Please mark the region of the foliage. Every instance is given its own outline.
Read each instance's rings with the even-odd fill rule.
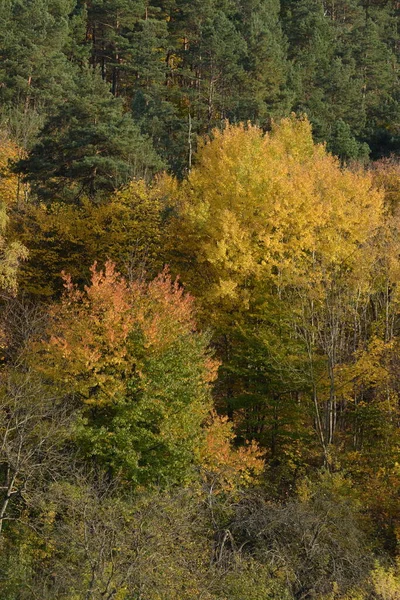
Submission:
[[[0,392],[0,434],[1,446],[0,461],[1,467],[0,534],[9,521],[17,520],[22,512],[32,503],[32,499],[48,477],[59,473],[66,458],[62,451],[64,441],[70,434],[74,414],[73,405],[68,407],[47,388],[31,372],[21,373],[13,368],[2,373]]]
[[[163,166],[148,140],[142,136],[129,115],[124,114],[122,104],[111,95],[97,74],[86,70],[71,89],[69,98],[58,106],[57,110],[45,123],[38,136],[38,140],[27,158],[18,161],[15,168],[31,186],[34,192],[44,201],[53,202],[57,199],[77,204],[83,195],[93,199],[124,185],[131,178],[152,175]]]
[[[49,206],[42,204],[28,204],[11,207],[12,217],[8,228],[10,237],[20,240],[29,250],[29,261],[23,264],[20,271],[19,282],[22,290],[32,296],[49,297],[60,294],[62,290],[61,270],[70,273],[75,281],[87,283],[90,277],[90,266],[97,260],[103,264],[108,259],[115,262],[128,279],[142,278],[155,276],[162,266],[160,254],[161,220],[163,187],[155,183],[151,188],[142,181],[134,181],[113,194],[101,204],[94,204],[88,198],[83,198],[80,206],[60,204]]]
[[[304,482],[300,491],[300,498],[281,505],[275,505],[259,495],[238,505],[231,527],[231,531],[237,545],[244,548],[262,564],[268,563],[284,578],[293,597],[320,598],[336,589],[344,590],[360,580],[368,573],[369,561],[360,521],[359,509],[347,482],[340,477],[322,473],[317,482]]]
[[[289,465],[292,473],[304,459],[298,451],[310,434],[307,424],[310,413],[314,413],[316,431],[325,461],[335,433],[339,365],[353,355],[359,342],[353,338],[350,348],[348,334],[372,292],[376,255],[375,235],[383,222],[383,196],[373,186],[369,176],[359,171],[342,170],[338,161],[320,145],[314,145],[308,120],[291,118],[283,121],[268,134],[253,126],[227,126],[223,133],[215,131],[214,136],[200,151],[197,164],[186,181],[171,193],[177,213],[170,226],[170,262],[192,291],[200,297],[204,321],[213,324],[223,366],[221,370],[221,405],[230,416],[234,415],[245,438],[253,438],[270,448],[271,458]]]
[[[86,456],[95,458],[123,477],[135,481],[184,480],[202,442],[203,434],[201,428],[210,406],[209,383],[213,377],[213,363],[207,352],[207,337],[195,331],[192,299],[185,294],[177,281],[173,282],[166,270],[149,284],[137,282],[129,283],[116,272],[113,263],[107,262],[103,271],[93,266],[91,283],[82,293],[72,282],[70,276],[65,276],[66,292],[60,305],[52,306],[52,322],[49,332],[49,341],[37,349],[40,358],[37,364],[61,389],[66,388],[81,399],[83,409],[81,426],[76,434]]]
[[[18,178],[12,174],[9,163],[19,155],[19,148],[3,133],[1,137],[0,146],[0,288],[15,293],[17,289],[17,273],[20,262],[27,258],[28,253],[26,247],[18,241],[13,241],[9,242],[5,237],[6,229],[9,219],[8,210],[10,204],[18,199],[20,192],[20,183]]]
[[[209,421],[206,425],[206,439],[200,455],[201,465],[204,476],[211,484],[213,488],[219,487],[224,491],[240,489],[254,483],[262,473],[265,465],[262,457],[262,453],[255,442],[234,448],[235,435],[232,424],[228,421],[227,417],[221,417],[214,413],[210,417]]]
[[[400,312],[399,109],[398,2],[391,0],[101,0],[3,0],[0,7],[0,597],[6,600],[199,600],[393,600],[399,597],[400,483]]]

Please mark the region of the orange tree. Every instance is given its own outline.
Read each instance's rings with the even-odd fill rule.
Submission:
[[[104,270],[92,269],[91,284],[81,291],[65,276],[65,293],[61,303],[53,306],[47,342],[39,342],[34,360],[37,367],[67,395],[79,396],[82,408],[81,418],[76,434],[78,442],[87,457],[91,457],[121,476],[135,482],[183,480],[205,441],[202,426],[211,406],[209,383],[214,374],[215,366],[207,350],[208,336],[196,331],[193,315],[193,300],[165,271],[149,284],[129,283],[116,271],[113,263],[107,262]]]

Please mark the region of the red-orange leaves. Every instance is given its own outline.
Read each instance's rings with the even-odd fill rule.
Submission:
[[[215,375],[216,366],[207,350],[207,337],[196,331],[192,298],[185,293],[177,281],[173,282],[166,270],[149,284],[138,282],[128,283],[115,269],[113,263],[108,262],[102,271],[93,265],[91,283],[81,291],[65,276],[65,293],[61,303],[53,306],[48,341],[40,347],[46,351],[37,354],[41,357],[40,368],[68,393],[74,392],[82,398],[82,422],[78,430],[79,441],[86,454],[94,457],[125,476],[138,481],[147,481],[164,477],[176,480],[186,476],[190,464],[194,462],[203,444],[204,430],[202,426],[210,408],[209,383]]]
[[[173,283],[167,268],[154,279],[146,286],[138,284],[132,286],[132,292],[141,298],[141,302],[137,302],[136,320],[141,326],[146,346],[156,346],[160,349],[165,347],[175,339],[177,335],[184,333],[189,328],[194,331],[196,329],[193,312],[193,298],[182,289],[177,278]]]
[[[121,379],[127,376],[130,368],[126,361],[127,355],[127,341],[133,322],[128,286],[116,271],[113,264],[108,262],[103,270],[97,271],[96,264],[92,267],[91,285],[85,287],[84,291],[78,290],[68,275],[64,275],[65,294],[60,305],[54,305],[51,312],[52,323],[47,351],[52,358],[55,371],[53,375],[57,379],[61,376],[63,384],[68,383],[69,389],[80,393],[86,402],[101,404],[114,401],[122,390]]]

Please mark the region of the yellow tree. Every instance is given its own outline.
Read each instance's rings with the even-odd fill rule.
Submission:
[[[55,203],[49,206],[41,204],[26,204],[17,208],[14,212],[9,229],[13,238],[21,241],[30,250],[30,260],[21,268],[20,281],[22,289],[30,294],[48,297],[62,290],[61,270],[69,272],[75,281],[86,282],[90,279],[89,268],[96,260],[103,263],[109,259],[115,262],[120,270],[130,277],[154,276],[163,267],[159,255],[161,230],[162,190],[157,184],[150,188],[142,181],[134,181],[113,194],[101,204],[95,204],[84,198],[79,206]]]
[[[312,398],[319,439],[326,454],[336,428],[337,398],[336,367],[355,350],[350,345],[349,332],[358,313],[365,304],[371,287],[371,270],[374,263],[374,238],[382,220],[382,194],[374,188],[370,175],[342,169],[337,159],[326,152],[325,146],[313,144],[310,125],[306,119],[290,118],[273,127],[271,133],[265,134],[255,126],[227,126],[223,132],[216,132],[200,149],[196,165],[187,180],[171,191],[176,207],[177,216],[171,225],[170,255],[172,264],[192,291],[200,296],[204,319],[215,328],[227,374],[222,393],[231,398],[230,405],[235,409],[248,403],[253,406],[257,395],[261,406],[275,396],[278,412],[284,403],[280,390],[289,395],[294,388],[297,405],[301,395]],[[239,329],[245,332],[246,343],[236,338]],[[297,340],[298,347],[293,349],[293,340]]]
[[[21,188],[19,178],[11,171],[11,163],[20,156],[20,152],[18,148],[4,133],[0,133],[0,288],[9,290],[14,293],[17,287],[17,270],[21,260],[27,258],[27,251],[22,244],[17,241],[11,242],[7,242],[5,236],[7,225],[9,221],[8,212],[8,208],[13,204],[17,202],[21,193]]]

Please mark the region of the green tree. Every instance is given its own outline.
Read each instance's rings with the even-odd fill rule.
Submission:
[[[24,176],[24,180],[30,183],[34,192],[46,202],[61,201],[76,203],[84,196],[88,196],[92,200],[111,191],[124,184],[131,178],[149,177],[162,167],[162,163],[152,147],[151,142],[140,134],[139,130],[129,115],[123,113],[121,102],[112,96],[96,72],[86,69],[55,114],[48,119],[40,133],[38,141],[27,158],[19,161],[15,169]]]
[[[280,16],[280,2],[275,0],[255,0],[251,2],[238,2],[237,27],[246,43],[246,52],[242,62],[245,72],[245,81],[244,88],[239,90],[238,94],[237,107],[232,116],[235,120],[248,121],[263,126],[268,125],[273,117],[282,117],[289,110],[292,99],[288,80],[289,68],[287,57],[287,42],[283,34]]]
[[[1,3],[0,14],[1,66],[0,77],[1,84],[0,93],[3,103],[17,105],[25,112],[31,109],[38,109],[46,112],[52,109],[64,95],[64,91],[71,83],[73,71],[72,65],[68,62],[63,50],[69,35],[69,16],[73,8],[73,3],[69,0],[36,0],[28,3],[17,0],[8,0]]]
[[[385,8],[372,16],[367,8],[365,21],[359,28],[355,29],[352,42],[357,68],[362,78],[362,98],[361,109],[365,111],[366,119],[363,137],[371,145],[375,157],[383,152],[388,155],[398,144],[398,132],[397,125],[399,118],[399,94],[398,57],[393,50],[393,46],[387,38],[388,31],[379,21],[384,20]]]
[[[353,161],[362,159],[367,160],[370,152],[369,146],[365,143],[363,144],[359,142],[352,136],[350,126],[341,119],[338,119],[335,123],[327,146],[329,150],[343,161]]]

